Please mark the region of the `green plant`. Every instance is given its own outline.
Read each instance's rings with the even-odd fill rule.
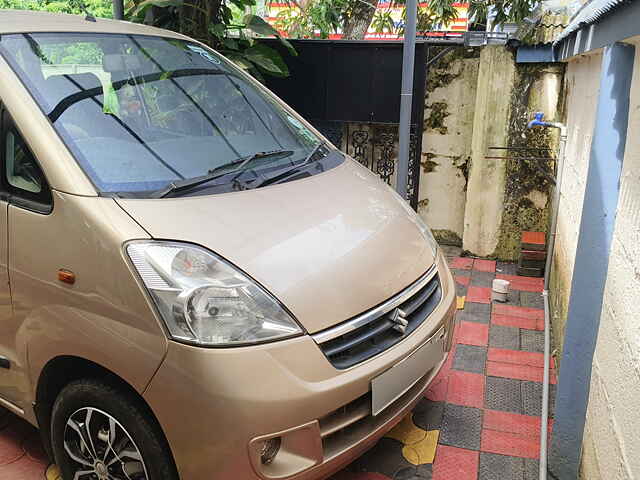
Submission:
[[[276,27],[286,32],[291,38],[310,38],[319,37],[324,39],[328,38],[330,34],[337,32],[342,25],[343,19],[343,12],[349,0],[315,0],[302,3],[295,0],[291,0],[287,2],[289,6],[279,14]]]
[[[529,16],[538,3],[536,0],[471,0],[469,10],[469,16],[477,27],[487,25],[487,19],[490,10],[495,17],[493,20],[493,25],[500,25],[504,23],[520,23],[528,16]]]
[[[76,0],[65,1],[61,0],[0,0],[0,9],[38,10],[58,13],[81,14],[88,12],[97,17],[111,18],[113,16],[112,9],[112,0],[86,0],[82,1]]]
[[[185,34],[211,46],[257,78],[262,81],[263,75],[288,76],[289,72],[287,65],[278,51],[262,42],[249,32],[264,37],[274,37],[279,39],[292,55],[297,54],[293,47],[279,32],[260,17],[252,13],[242,14],[256,6],[256,0],[130,0],[126,5],[127,17],[134,21],[148,23]]]

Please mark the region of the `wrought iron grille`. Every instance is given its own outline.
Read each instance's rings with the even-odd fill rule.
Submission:
[[[397,164],[398,140],[399,129],[398,124],[382,123],[314,122],[315,126],[333,143],[353,158],[374,172],[389,185],[395,185],[395,176]],[[418,129],[416,125],[412,125],[407,188],[407,199],[413,208],[417,210],[420,167],[419,153],[422,149],[422,135],[418,134]]]

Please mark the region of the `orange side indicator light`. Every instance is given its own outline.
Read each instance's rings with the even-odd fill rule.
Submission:
[[[59,269],[58,272],[58,280],[64,283],[71,284],[71,285],[75,283],[76,278],[75,273],[69,270],[63,269]]]

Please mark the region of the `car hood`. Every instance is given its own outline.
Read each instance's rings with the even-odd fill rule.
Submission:
[[[161,199],[116,199],[120,206],[154,238],[191,242],[206,247],[236,265],[257,280],[286,305],[308,332],[313,333],[342,322],[375,306],[402,290],[424,273],[434,263],[434,256],[417,223],[415,215],[393,191],[373,174],[352,160],[347,160],[339,166],[324,173],[303,179],[257,189],[223,194]]]

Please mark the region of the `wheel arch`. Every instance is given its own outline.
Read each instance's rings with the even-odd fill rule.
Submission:
[[[56,399],[62,390],[73,381],[84,379],[99,379],[115,386],[125,394],[132,397],[150,418],[164,440],[167,449],[173,462],[173,455],[163,430],[154,412],[139,392],[127,381],[109,369],[99,364],[85,358],[69,355],[61,355],[49,360],[40,373],[36,386],[35,399],[33,407],[44,448],[49,459],[53,460],[50,435],[52,410]]]

